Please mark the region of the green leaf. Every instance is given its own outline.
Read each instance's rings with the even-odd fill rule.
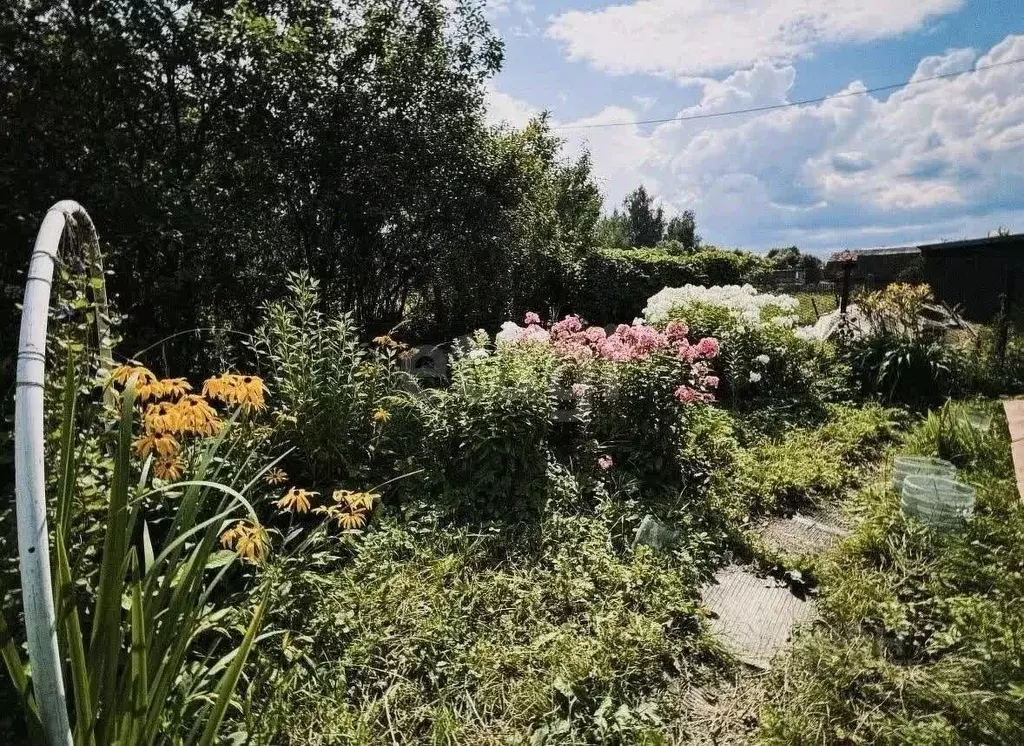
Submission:
[[[260,602],[254,611],[253,618],[247,630],[236,656],[220,681],[212,711],[209,715],[199,746],[211,746],[232,698],[243,667],[256,638],[271,596],[271,583],[267,582]]]

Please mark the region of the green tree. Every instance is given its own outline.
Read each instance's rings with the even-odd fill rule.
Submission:
[[[361,321],[398,317],[413,297],[429,298],[440,268],[474,244],[494,247],[492,218],[522,200],[521,192],[503,188],[493,162],[494,140],[483,120],[483,82],[499,68],[503,53],[476,0],[258,0],[196,3],[185,0],[14,0],[0,8],[0,87],[6,96],[0,114],[0,225],[5,235],[4,284],[15,284],[43,210],[58,198],[75,197],[94,215],[114,270],[111,288],[130,317],[128,351],[177,330],[214,323],[251,328],[258,300],[279,294],[286,269],[307,269],[320,280],[327,303],[352,307]],[[179,340],[170,348],[172,368],[188,369],[208,347]]]
[[[601,217],[595,229],[595,241],[598,246],[606,248],[628,248],[629,240],[626,219],[616,208],[611,215]]]
[[[665,231],[665,222],[663,208],[655,206],[654,201],[642,184],[626,197],[623,203],[623,210],[628,244],[632,247],[653,247],[663,238]]]
[[[823,276],[823,263],[820,258],[809,254],[804,254],[795,246],[781,248],[773,248],[766,254],[771,264],[772,269],[779,270],[802,270],[804,274],[804,281],[810,283],[819,282]]]
[[[665,240],[677,242],[688,252],[692,252],[699,247],[701,239],[696,230],[695,213],[691,210],[686,210],[680,215],[675,216],[669,221],[665,231]]]
[[[521,131],[501,129],[489,140],[491,170],[481,180],[482,202],[491,208],[472,213],[482,224],[472,232],[480,238],[452,249],[437,259],[438,273],[433,284],[436,304],[435,318],[447,319],[446,331],[457,333],[480,326],[492,326],[531,309],[553,314],[565,310],[582,258],[595,242],[595,227],[600,214],[601,196],[593,181],[589,154],[573,160],[561,157],[561,141],[552,135],[545,115],[533,121]]]

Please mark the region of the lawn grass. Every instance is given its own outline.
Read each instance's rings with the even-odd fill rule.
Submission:
[[[788,293],[798,300],[799,305],[796,311],[799,325],[813,325],[819,317],[838,309],[837,298],[833,292],[798,292]]]
[[[759,740],[771,744],[1024,744],[1024,603],[1024,513],[1014,480],[1005,423],[1000,416],[991,433],[982,434],[964,425],[956,404],[939,414],[934,413],[909,435],[900,450],[946,457],[958,463],[961,479],[978,487],[976,514],[962,531],[946,533],[930,530],[901,514],[898,494],[883,483],[863,491],[854,503],[861,520],[854,534],[814,567],[820,582],[820,605],[824,624],[800,639],[789,661],[778,674],[772,700],[763,717]]]

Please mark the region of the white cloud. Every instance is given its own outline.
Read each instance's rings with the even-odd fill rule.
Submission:
[[[928,20],[959,9],[965,0],[766,0],[756,3],[729,0],[639,0],[592,11],[571,10],[552,18],[546,35],[565,44],[571,60],[587,61],[602,71],[619,74],[646,73],[672,78],[747,68],[762,59],[787,62],[809,55],[816,46],[827,43],[856,42],[892,37],[921,28]]]
[[[1024,231],[1024,65],[1007,65],[947,79],[922,82],[896,92],[884,100],[871,95],[835,96],[819,104],[760,113],[642,126],[640,108],[607,107],[591,118],[570,122],[553,122],[553,126],[629,122],[627,127],[560,130],[572,152],[588,147],[610,208],[641,181],[675,210],[695,208],[701,233],[711,242],[757,249],[794,243],[807,248],[831,249],[982,235],[1001,224]],[[720,81],[705,79],[693,83],[703,88],[702,102],[679,112],[679,117],[785,102],[796,75],[792,66],[761,61]],[[969,67],[976,54],[970,50],[956,50],[920,60],[916,79]],[[979,68],[1024,57],[1024,37],[1009,36],[975,61]],[[862,92],[865,86],[856,80],[836,94]]]
[[[594,116],[573,121],[570,126],[577,127],[624,122],[634,122],[627,127],[598,127],[591,129],[572,129],[555,132],[565,140],[567,153],[576,155],[587,149],[594,155],[593,171],[610,207],[616,205],[628,191],[632,190],[642,181],[651,192],[664,194],[667,188],[653,172],[646,171],[645,166],[656,154],[654,141],[642,133],[640,125],[635,124],[640,118],[636,112],[622,106],[607,106]],[[559,127],[561,123],[553,120],[552,126]]]
[[[498,90],[492,85],[488,85],[485,92],[485,103],[487,110],[487,120],[492,124],[499,125],[503,124],[521,128],[527,124],[531,118],[539,114],[540,110],[519,99]]]

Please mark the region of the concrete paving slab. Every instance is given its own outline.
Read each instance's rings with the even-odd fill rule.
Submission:
[[[712,613],[711,628],[729,651],[744,663],[762,669],[768,668],[774,658],[788,644],[794,626],[812,620],[816,613],[814,602],[800,599],[791,592],[786,584],[771,578],[762,578],[739,566],[729,566],[716,573],[715,582],[702,590],[703,601]]]

